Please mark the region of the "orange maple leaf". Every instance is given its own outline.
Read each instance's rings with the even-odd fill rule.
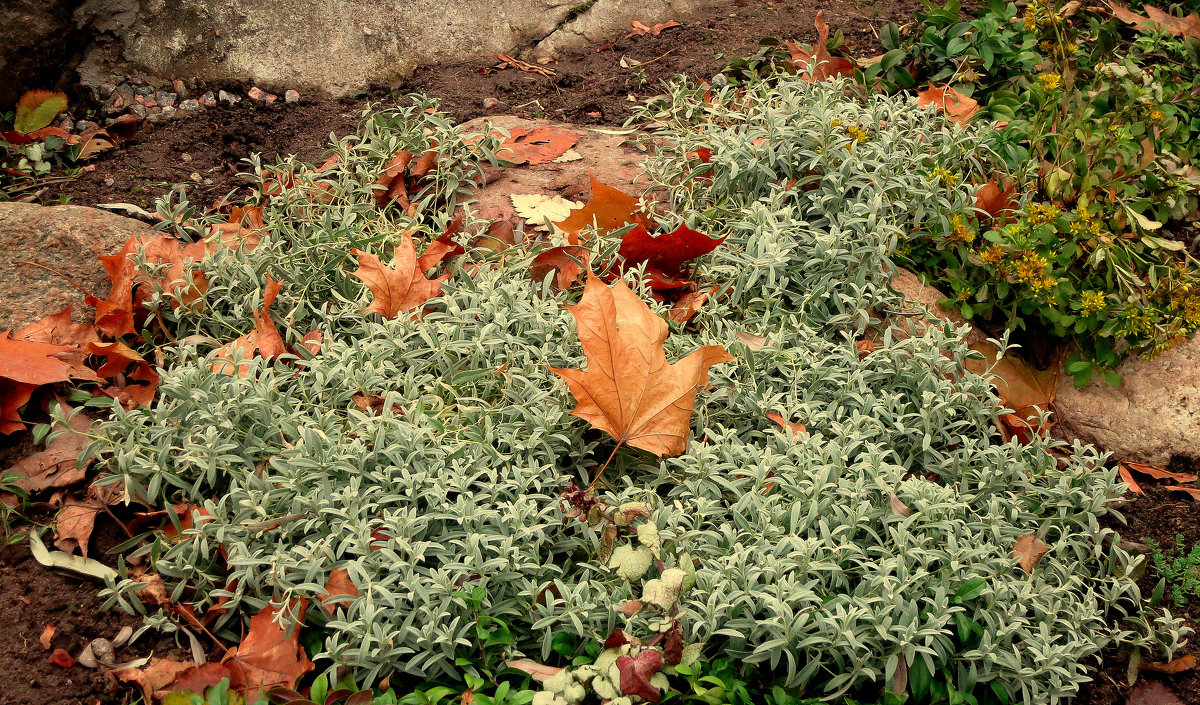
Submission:
[[[350,578],[348,571],[344,568],[338,568],[332,570],[325,586],[325,593],[320,595],[321,605],[325,610],[332,613],[335,607],[349,607],[353,602],[353,598],[361,594]]]
[[[660,456],[681,454],[685,450],[695,398],[700,387],[707,383],[707,372],[711,365],[735,359],[720,346],[705,346],[673,364],[667,362],[663,346],[668,333],[668,323],[657,315],[620,280],[608,287],[594,276],[589,276],[580,303],[568,307],[576,321],[578,334],[588,361],[588,370],[549,368],[565,380],[578,403],[571,413],[613,436],[618,442],[648,451]]]
[[[211,365],[214,372],[234,372],[232,362],[234,350],[240,348],[244,359],[252,357],[255,353],[268,360],[286,352],[286,346],[269,313],[270,308],[282,287],[282,282],[276,281],[268,273],[261,309],[253,312],[254,330],[221,347],[216,353],[217,360]],[[237,365],[236,372],[240,378],[246,376],[249,371],[249,365],[245,363]]]
[[[811,49],[797,43],[788,41],[784,42],[794,65],[803,71],[808,82],[813,83],[837,76],[852,76],[856,65],[844,57],[831,57],[828,51],[829,27],[824,18],[824,10],[819,10],[813,23],[818,32],[818,38]]]
[[[536,126],[532,130],[524,128],[514,128],[496,151],[495,157],[518,165],[527,164],[534,165],[548,163],[566,153],[580,139],[578,135],[564,129],[550,125]]]
[[[966,121],[979,110],[978,102],[948,86],[939,87],[931,86],[918,94],[917,106],[933,105],[946,114],[951,121],[960,122]]]
[[[1147,15],[1140,15],[1130,9],[1117,5],[1111,5],[1114,16],[1138,30],[1151,31],[1160,30],[1170,34],[1184,38],[1190,37],[1200,39],[1200,16],[1194,13],[1184,17],[1177,17],[1150,5],[1142,5]]]
[[[593,226],[600,230],[613,230],[632,223],[639,223],[648,228],[652,226],[643,213],[638,210],[638,199],[619,190],[601,183],[589,172],[592,194],[591,200],[581,209],[574,211],[564,220],[553,224],[570,236],[576,236],[586,227]]]
[[[260,694],[276,686],[292,687],[300,677],[314,668],[314,664],[309,660],[299,642],[299,626],[293,626],[290,634],[275,619],[277,612],[276,607],[268,606],[251,618],[249,632],[239,646],[230,649],[222,661],[230,670],[232,686],[242,692],[248,702],[255,702]],[[305,609],[302,604],[296,621],[302,621]]]
[[[28,402],[37,387],[73,379],[81,379],[98,382],[100,378],[83,364],[83,353],[76,348],[26,340],[12,340],[7,330],[0,333],[0,434],[6,434],[26,428],[17,411]]]
[[[194,263],[200,262],[208,252],[205,242],[185,243],[168,236],[149,237],[137,235],[130,237],[117,254],[100,258],[111,282],[109,294],[104,301],[92,295],[86,298],[86,304],[95,307],[95,324],[97,329],[113,339],[136,332],[134,314],[144,299],[135,296],[140,285],[147,283],[146,277],[138,272],[134,262],[129,256],[142,248],[148,264],[170,264],[160,283],[166,293],[176,298],[175,303],[191,304],[207,290],[208,283],[202,272],[193,269],[190,283],[185,290],[185,262],[190,260]]]
[[[419,311],[429,299],[441,294],[442,282],[449,278],[449,273],[434,279],[427,279],[419,265],[411,235],[404,231],[401,244],[394,249],[394,259],[391,267],[385,266],[378,257],[355,249],[351,252],[358,258],[359,267],[353,274],[363,281],[375,298],[361,313],[376,312],[386,319],[395,318],[400,312]]]

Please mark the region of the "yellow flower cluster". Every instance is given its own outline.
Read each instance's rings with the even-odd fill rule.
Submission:
[[[987,264],[999,268],[1004,261],[1005,253],[999,245],[993,245],[980,253],[981,260]]]
[[[952,229],[947,239],[952,242],[956,242],[965,244],[969,244],[973,242],[975,238],[975,233],[966,223],[961,214],[955,214],[951,220]]]
[[[831,128],[835,128],[840,127],[843,123],[841,119],[833,119],[830,124]]]
[[[1081,308],[1085,315],[1089,315],[1104,310],[1107,306],[1104,294],[1098,291],[1086,291],[1081,294]]]
[[[1049,263],[1045,258],[1032,251],[1026,250],[1017,254],[1014,260],[1014,274],[1017,279],[1027,285],[1035,295],[1044,294],[1054,287],[1057,282],[1054,278],[1048,275]]]
[[[1153,122],[1160,122],[1165,119],[1165,115],[1163,111],[1158,109],[1152,109],[1148,115],[1148,119]]]
[[[932,181],[936,181],[940,180],[942,184],[948,187],[954,186],[957,183],[959,176],[942,167],[936,167],[931,170],[927,176],[927,180]]]
[[[1027,31],[1033,32],[1041,28],[1049,28],[1059,25],[1062,21],[1048,0],[1032,0],[1027,6],[1024,17],[1024,25]]]
[[[1062,78],[1060,74],[1051,72],[1049,73],[1041,73],[1037,78],[1042,87],[1047,91],[1054,90],[1060,87],[1062,83]]]
[[[867,135],[866,130],[858,126],[852,125],[845,128],[848,135],[857,143],[861,143],[867,140]]]
[[[1031,224],[1037,225],[1051,222],[1058,217],[1061,213],[1059,208],[1051,204],[1046,204],[1034,203],[1030,205],[1028,219]]]

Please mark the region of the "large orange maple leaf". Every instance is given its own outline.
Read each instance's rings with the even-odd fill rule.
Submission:
[[[418,263],[414,244],[410,234],[406,232],[402,234],[401,244],[394,249],[394,260],[391,267],[385,266],[377,256],[357,250],[352,252],[358,259],[359,267],[353,274],[363,281],[374,296],[374,301],[360,313],[376,312],[386,319],[395,318],[401,311],[412,311],[421,309],[427,300],[441,293],[442,282],[449,278],[449,273],[434,279],[427,279]]]
[[[314,665],[306,656],[304,649],[299,644],[299,625],[293,626],[290,631],[274,619],[278,610],[272,606],[268,606],[251,618],[249,632],[239,645],[230,649],[222,661],[231,672],[231,686],[244,694],[247,702],[253,702],[268,690],[277,686],[291,688],[301,676],[313,669]],[[302,621],[306,605],[301,604],[297,620]]]
[[[695,398],[700,387],[707,383],[707,372],[711,365],[735,359],[720,346],[705,346],[673,364],[667,362],[663,346],[669,330],[667,322],[657,315],[620,280],[608,287],[593,275],[586,282],[583,298],[577,305],[567,307],[577,321],[577,331],[588,361],[587,370],[549,368],[565,380],[578,403],[572,414],[613,436],[619,442],[660,455],[680,455],[685,450]]]

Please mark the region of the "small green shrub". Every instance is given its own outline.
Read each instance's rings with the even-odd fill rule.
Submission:
[[[1186,606],[1193,597],[1200,597],[1200,544],[1194,545],[1188,553],[1184,554],[1184,536],[1176,534],[1175,545],[1168,556],[1159,544],[1151,539],[1145,541],[1152,550],[1152,565],[1157,575],[1170,587],[1172,600],[1179,607]]]
[[[969,352],[954,330],[908,324],[911,307],[889,286],[892,248],[910,229],[949,222],[973,200],[971,187],[941,188],[925,177],[932,167],[978,173],[982,133],[951,124],[902,97],[854,99],[845,87],[784,79],[704,98],[704,91],[678,84],[656,121],[668,146],[648,163],[651,185],[666,187],[677,220],[728,239],[699,268],[722,291],[666,344],[670,360],[706,344],[722,344],[737,358],[710,371],[710,388],[698,397],[688,451],[660,461],[633,449],[616,453],[605,503],[646,502],[661,545],[661,562],[628,581],[607,565],[601,532],[564,514],[560,492],[596,470],[598,436],[572,417],[567,389],[547,367],[582,367],[586,363],[565,304],[579,296],[527,277],[534,250],[471,250],[421,319],[361,316],[369,295],[349,273],[346,255],[353,246],[381,253],[404,226],[428,240],[440,234],[464,181],[452,171],[428,191],[415,219],[377,206],[370,185],[395,147],[423,141],[427,125],[444,145],[465,144],[439,117],[405,107],[338,147],[338,164],[320,173],[289,161],[279,194],[264,203],[265,239],[254,251],[230,250],[201,264],[211,284],[203,306],[170,318],[180,343],[162,347],[167,362],[154,406],[128,412],[116,407],[90,451],[132,497],[163,507],[182,501],[208,512],[177,540],[160,539],[144,550],[176,596],[204,608],[228,598],[212,629],[236,635],[242,613],[291,598],[317,599],[331,570],[344,567],[361,594],[332,617],[308,610],[324,641],[314,657],[328,671],[349,667],[361,682],[479,678],[504,654],[572,664],[587,644],[619,627],[654,628],[612,610],[689,556],[699,564],[676,617],[707,658],[761,681],[754,694],[875,700],[906,663],[916,701],[952,691],[990,702],[1057,702],[1074,694],[1099,649],[1116,644],[1172,652],[1183,631],[1171,615],[1145,612],[1133,577],[1142,559],[1123,551],[1099,522],[1125,490],[1091,447],[1003,442],[992,425],[1001,407],[986,380],[962,370]],[[289,343],[316,327],[326,342],[311,361],[251,359],[245,378],[212,371],[212,347],[245,332],[267,273],[286,284],[271,313]],[[1052,548],[1028,576],[1011,554],[1018,537],[1032,533]],[[126,577],[110,588],[108,600],[142,612],[137,581]],[[773,411],[804,422],[809,434],[795,437],[764,417]],[[357,393],[385,396],[382,413],[360,411],[351,399]],[[880,336],[875,352],[862,357],[854,342],[870,329]],[[707,164],[692,156],[699,146],[712,151]]]

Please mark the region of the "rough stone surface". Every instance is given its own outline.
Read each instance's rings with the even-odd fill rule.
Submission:
[[[633,19],[647,23],[686,19],[704,0],[509,0],[278,0],[269,3],[262,0],[87,0],[89,18],[97,18],[104,6],[136,8],[132,19],[125,13],[104,28],[109,41],[95,44],[81,70],[86,82],[97,84],[106,79],[98,67],[125,65],[124,73],[142,72],[168,79],[186,75],[220,83],[245,82],[265,87],[293,87],[341,96],[372,82],[380,82],[410,74],[414,67],[485,59],[499,52],[521,54],[536,46],[543,55],[626,34]]]
[[[1117,459],[1165,466],[1174,456],[1190,460],[1200,459],[1200,337],[1195,336],[1152,360],[1130,359],[1116,370],[1124,379],[1119,387],[1111,387],[1101,380],[1095,380],[1081,389],[1076,389],[1066,374],[1059,389],[1055,404],[1060,418],[1059,431],[1068,439],[1078,438],[1110,451]]]
[[[64,45],[63,37],[70,35],[73,29],[71,18],[71,0],[2,0],[0,4],[0,93],[0,105],[11,107],[26,89],[54,87],[59,84],[70,52]]]
[[[506,168],[486,168],[485,175],[487,184],[475,194],[475,209],[487,219],[511,220],[516,229],[527,229],[523,220],[515,215],[510,199],[511,195],[532,194],[557,195],[569,200],[586,202],[590,197],[589,171],[601,182],[634,195],[640,194],[647,187],[639,163],[645,159],[646,154],[622,143],[626,136],[604,134],[584,126],[537,120],[528,120],[512,116],[492,116],[463,123],[462,128],[466,133],[483,132],[487,124],[510,131],[519,128],[530,130],[542,125],[551,125],[568,130],[581,138],[573,148],[583,157],[579,160],[561,163],[549,163]]]
[[[73,303],[76,321],[83,322],[89,309],[83,303],[84,295],[61,277],[43,269],[14,261],[34,262],[57,270],[89,292],[101,297],[107,295],[109,281],[99,258],[117,252],[128,238],[136,234],[153,234],[148,225],[116,214],[80,206],[61,206],[49,207],[32,204],[0,202],[0,267],[0,330],[14,329],[61,310],[69,303]]]
[[[909,301],[925,305],[933,318],[951,323],[957,327],[967,326],[968,330],[963,339],[970,345],[990,346],[986,335],[963,317],[958,311],[944,306],[940,302],[947,297],[939,290],[925,284],[913,273],[904,269],[899,269],[892,279],[891,285]]]

